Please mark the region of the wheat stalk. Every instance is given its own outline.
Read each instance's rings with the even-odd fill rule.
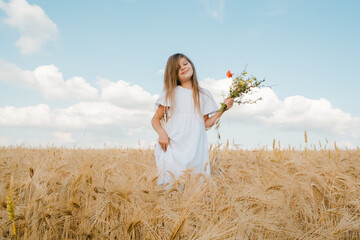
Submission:
[[[9,192],[9,193],[7,197],[7,209],[9,216],[10,219],[12,223],[12,227],[13,235],[16,236],[15,218],[15,211],[14,194],[14,178],[12,174],[10,181]]]

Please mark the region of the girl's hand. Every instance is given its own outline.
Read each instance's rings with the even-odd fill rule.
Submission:
[[[224,102],[227,106],[228,107],[224,110],[226,111],[232,107],[233,105],[234,99],[229,97],[227,98],[226,98]]]
[[[167,148],[170,143],[170,140],[166,132],[165,131],[160,134],[159,135],[159,139],[158,141],[160,145],[164,152],[166,152]]]

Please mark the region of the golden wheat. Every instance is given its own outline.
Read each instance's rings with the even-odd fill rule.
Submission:
[[[7,209],[9,216],[10,219],[12,223],[12,232],[15,237],[16,237],[15,217],[15,211],[14,194],[14,178],[12,174],[10,181],[9,189],[9,193],[7,199]]]
[[[161,187],[156,184],[156,167],[152,149],[77,149],[51,148],[35,149],[18,147],[0,148],[0,199],[3,207],[0,213],[0,238],[11,238],[13,222],[9,219],[6,200],[10,187],[10,178],[13,174],[15,181],[14,196],[16,200],[14,221],[17,227],[17,236],[22,239],[360,239],[360,149],[354,151],[322,148],[315,150],[307,149],[306,156],[304,151],[297,151],[290,147],[285,149],[275,146],[274,139],[272,152],[261,149],[251,151],[231,149],[228,145],[222,150],[218,147],[212,147],[210,153],[212,176],[210,180],[201,175],[193,176],[189,170],[171,186]]]

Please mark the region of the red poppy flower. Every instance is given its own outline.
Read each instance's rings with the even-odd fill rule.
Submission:
[[[231,78],[233,75],[230,71],[229,69],[228,72],[226,74],[228,78]]]

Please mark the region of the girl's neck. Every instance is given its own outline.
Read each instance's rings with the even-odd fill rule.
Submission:
[[[192,82],[191,81],[187,81],[182,83],[181,82],[181,87],[186,88],[192,90],[193,89],[192,86]]]

